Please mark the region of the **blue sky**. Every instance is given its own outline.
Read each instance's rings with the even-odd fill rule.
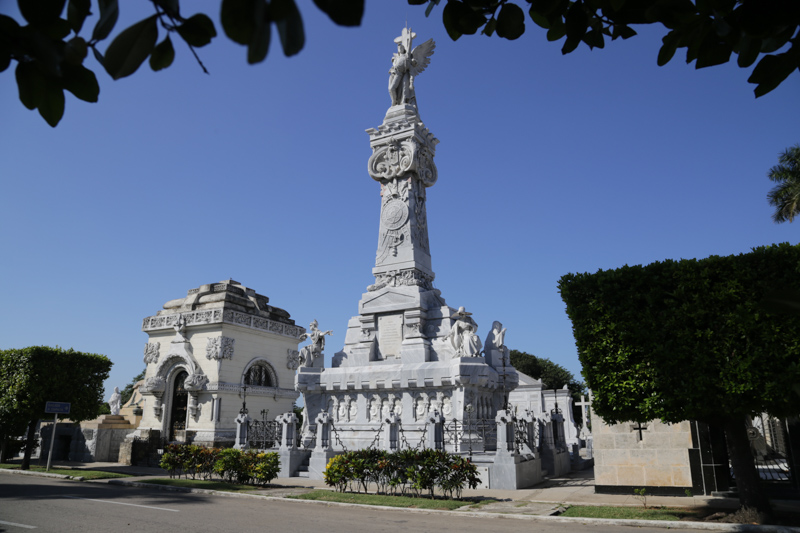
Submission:
[[[680,53],[665,68],[655,66],[662,33],[654,28],[594,52],[583,46],[566,57],[531,21],[518,41],[467,35],[453,43],[443,30],[440,7],[427,20],[421,7],[371,0],[360,28],[336,27],[308,1],[298,1],[308,37],[299,56],[284,58],[275,37],[265,63],[247,66],[245,49],[220,36],[199,53],[211,75],[204,75],[185,46],[178,46],[174,66],[155,74],[145,65],[131,77],[113,82],[90,56],[87,61],[101,83],[100,102],[90,105],[67,95],[66,114],[55,130],[18,101],[12,68],[0,74],[0,251],[0,278],[5,281],[0,308],[0,349],[42,344],[104,354],[114,361],[106,395],[144,368],[142,319],[201,284],[232,278],[264,294],[306,328],[312,318],[335,333],[326,346],[327,360],[343,346],[345,328],[372,276],[378,233],[379,187],[365,171],[370,151],[366,129],[379,126],[390,103],[386,88],[393,41],[407,21],[422,41],[433,37],[438,45],[429,68],[415,80],[421,118],[441,143],[437,148],[438,183],[428,191],[428,218],[435,283],[449,305],[473,311],[482,338],[495,319],[507,326],[506,345],[556,361],[578,375],[581,371],[569,321],[556,287],[561,275],[671,259],[737,254],[775,241],[797,243],[798,226],[771,222],[766,173],[783,149],[799,142],[800,76],[796,73],[769,95],[755,100],[747,71],[730,64],[696,71]],[[117,31],[148,15],[146,2],[124,4]],[[218,1],[197,1],[183,7],[210,13],[219,29]],[[11,2],[1,2],[0,13],[15,9]]]

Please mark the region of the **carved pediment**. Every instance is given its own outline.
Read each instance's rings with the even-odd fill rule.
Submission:
[[[390,289],[384,291],[375,293],[371,293],[363,298],[361,302],[361,314],[407,309],[413,307],[418,307],[420,304],[419,294],[415,294],[411,295],[397,290]]]

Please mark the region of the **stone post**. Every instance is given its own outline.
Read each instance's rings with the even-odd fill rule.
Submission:
[[[331,433],[331,418],[328,412],[323,411],[315,418],[316,430],[316,442],[309,461],[309,479],[324,479],[323,475],[330,459],[337,454],[332,450]]]
[[[293,412],[288,412],[275,418],[282,426],[282,431],[280,449],[283,450],[297,450],[296,439],[296,429],[297,417]]]
[[[308,456],[308,453],[298,449],[296,442],[296,430],[297,416],[292,412],[288,412],[276,417],[276,421],[282,424],[281,444],[278,452],[280,461],[280,467],[279,478],[291,477],[295,475],[304,458]]]
[[[236,435],[234,448],[240,450],[246,450],[249,446],[249,425],[252,420],[247,413],[246,410],[241,410],[235,421],[237,425],[236,430]]]
[[[397,450],[399,447],[399,427],[400,417],[392,412],[385,418],[386,430],[384,434],[384,450],[391,452]]]
[[[330,420],[330,416],[327,411],[323,411],[315,418],[316,430],[316,439],[314,451],[317,452],[322,452],[329,451],[332,446],[331,439]]]
[[[520,453],[527,456],[538,457],[537,446],[535,441],[536,437],[535,430],[537,422],[535,418],[530,411],[526,410],[522,416],[517,418],[523,422],[523,431],[525,432],[521,439],[522,441]]]
[[[572,470],[581,470],[580,445],[576,443],[572,445],[571,466]]]
[[[515,418],[513,414],[510,410],[499,410],[495,418],[497,425],[497,448],[496,453],[498,456],[503,455],[510,455],[516,453],[514,446],[514,422]]]
[[[438,410],[434,410],[434,412],[428,417],[427,422],[428,426],[426,434],[426,440],[425,447],[436,450],[443,449],[444,445],[443,433],[444,417],[440,414]]]
[[[509,410],[499,410],[495,419],[497,424],[497,449],[494,461],[490,468],[489,477],[489,487],[493,489],[512,490],[531,486],[542,481],[541,459],[537,458],[527,459],[516,452],[515,445],[515,429],[514,424],[515,418],[513,412]]]

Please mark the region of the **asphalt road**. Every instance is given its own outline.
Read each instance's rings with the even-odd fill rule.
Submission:
[[[428,532],[459,533],[474,531],[542,533],[561,532],[612,533],[631,528],[523,520],[498,517],[479,518],[452,514],[420,513],[403,510],[392,511],[362,507],[329,506],[299,502],[224,497],[200,494],[168,492],[150,489],[15,475],[0,475],[0,532],[111,532],[208,532],[309,533],[313,532],[334,533]],[[663,528],[635,528],[638,533],[665,533]]]

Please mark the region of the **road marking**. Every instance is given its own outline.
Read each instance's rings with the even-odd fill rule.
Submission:
[[[16,523],[4,521],[0,521],[0,525],[5,525],[19,527],[29,529],[34,529],[38,526],[34,526]]]
[[[94,499],[78,497],[74,496],[64,496],[65,498],[78,499],[90,501],[106,503],[138,507],[152,509],[168,511],[175,512],[179,512],[178,510],[159,507],[142,505],[121,502],[105,500]]]

